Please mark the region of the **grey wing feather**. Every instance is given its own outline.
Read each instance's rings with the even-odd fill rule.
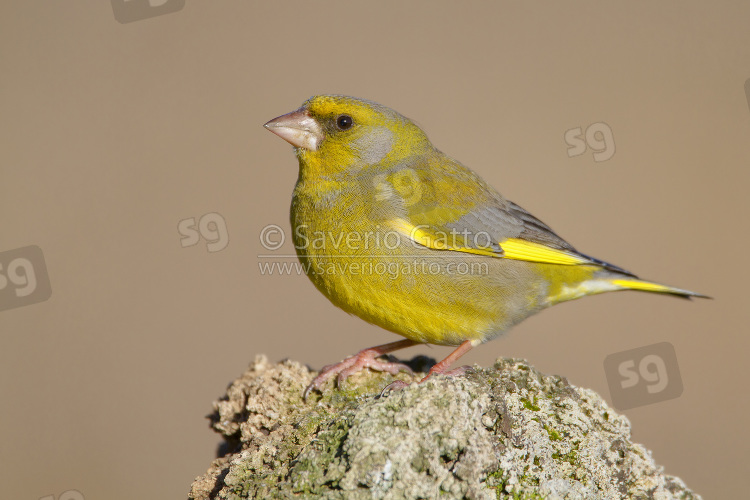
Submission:
[[[520,235],[521,238],[530,241],[543,244],[549,247],[571,251],[586,258],[596,264],[608,270],[624,274],[632,277],[636,277],[634,274],[610,263],[589,256],[578,251],[571,245],[560,237],[547,225],[524,209],[513,202],[509,202],[509,210],[523,222],[523,230]]]

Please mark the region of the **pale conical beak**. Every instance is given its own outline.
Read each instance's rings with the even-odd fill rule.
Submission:
[[[320,145],[324,137],[322,129],[316,120],[309,115],[305,109],[299,109],[299,110],[280,116],[264,124],[264,127],[296,147],[306,149],[312,151],[316,151]]]

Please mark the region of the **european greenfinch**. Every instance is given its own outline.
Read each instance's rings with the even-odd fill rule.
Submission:
[[[409,369],[405,365],[376,359],[383,354],[422,343],[459,347],[446,358],[432,367],[426,378],[437,373],[457,374],[467,367],[448,371],[453,362],[475,346],[491,340],[534,313],[561,302],[610,291],[633,290],[670,294],[687,298],[704,296],[693,292],[638,279],[635,275],[609,263],[582,254],[529,212],[505,198],[470,169],[436,149],[418,125],[393,110],[370,101],[338,95],[322,95],[309,98],[299,109],[269,121],[264,127],[293,145],[300,166],[291,204],[291,222],[297,255],[310,280],[333,304],[346,311],[407,339],[366,349],[340,362],[324,367],[305,392],[322,389],[327,380],[337,376],[338,383],[365,367],[392,373]]]

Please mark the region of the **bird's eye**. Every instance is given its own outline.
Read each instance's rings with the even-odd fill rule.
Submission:
[[[352,118],[348,115],[338,115],[336,122],[337,127],[341,130],[347,130],[353,126],[353,122]]]

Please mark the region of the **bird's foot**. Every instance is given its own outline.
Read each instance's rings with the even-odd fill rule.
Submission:
[[[426,376],[416,383],[420,384],[426,381],[434,375],[440,374],[448,376],[456,376],[465,374],[468,371],[472,370],[472,367],[467,365],[456,368],[452,370],[443,371],[434,369],[439,365],[435,365]],[[412,384],[399,380],[395,380],[395,381],[386,386],[380,393],[380,398],[391,392],[400,390]]]
[[[424,377],[419,383],[425,382],[429,378],[434,375],[439,374],[450,376],[457,376],[462,375],[469,371],[473,369],[470,365],[465,365],[451,370],[443,371],[436,371],[430,370],[427,376]]]
[[[347,378],[357,372],[367,368],[377,371],[385,372],[395,375],[402,371],[413,373],[412,369],[408,366],[402,363],[386,361],[375,359],[383,354],[377,347],[363,350],[356,354],[338,363],[325,366],[307,387],[303,393],[303,399],[306,399],[309,393],[313,390],[321,391],[326,382],[331,378],[336,377],[336,384],[340,386]]]

